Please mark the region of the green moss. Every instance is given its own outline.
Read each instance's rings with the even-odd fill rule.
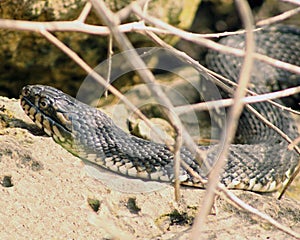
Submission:
[[[87,201],[89,205],[93,210],[93,211],[98,212],[98,211],[100,207],[100,201],[97,199],[88,198]]]
[[[136,198],[129,198],[127,202],[127,207],[131,213],[137,214],[141,209],[137,206],[136,202]]]

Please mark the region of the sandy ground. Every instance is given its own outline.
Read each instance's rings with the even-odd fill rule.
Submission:
[[[159,190],[148,193],[125,193],[108,187],[100,181],[91,177],[86,173],[83,163],[44,135],[33,125],[20,108],[18,101],[0,97],[0,188],[1,193],[0,210],[0,239],[188,239],[192,220],[197,212],[204,195],[205,190],[190,188],[182,188],[181,193],[182,198],[178,204],[174,200],[174,191],[172,186],[167,186]],[[221,198],[217,198],[216,203],[217,214],[209,215],[203,234],[198,239],[292,239],[292,237],[240,209],[234,207]],[[275,197],[240,191],[233,191],[246,202],[269,214],[280,222],[300,233],[300,202],[286,197],[279,201]],[[91,207],[93,201],[100,206]]]

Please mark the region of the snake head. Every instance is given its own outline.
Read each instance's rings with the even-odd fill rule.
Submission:
[[[72,105],[69,104],[71,101],[65,98],[61,91],[47,86],[37,85],[29,85],[24,87],[21,91],[20,98],[20,102],[23,109],[27,115],[31,118],[34,123],[48,135],[52,137],[56,142],[63,143],[69,141],[73,138],[72,129],[73,129],[72,122],[72,113],[71,109],[67,109]]]

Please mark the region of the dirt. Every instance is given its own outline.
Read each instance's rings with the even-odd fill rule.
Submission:
[[[174,199],[174,187],[167,185],[159,190],[146,193],[126,193],[112,189],[102,182],[91,177],[87,174],[83,163],[54,142],[35,127],[21,109],[17,100],[9,99],[0,97],[0,189],[1,193],[0,210],[0,239],[168,239],[189,239],[192,224],[194,217],[198,211],[205,193],[202,189],[181,187],[181,200],[177,203]],[[215,211],[208,217],[205,229],[199,239],[292,239],[292,237],[261,220],[240,209],[234,207],[222,198],[217,198],[215,204]],[[300,233],[300,205],[298,200],[286,196],[279,201],[273,195],[262,195],[244,191],[232,191],[238,196],[251,205],[267,213],[280,222]]]

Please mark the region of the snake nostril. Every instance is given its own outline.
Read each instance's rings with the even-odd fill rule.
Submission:
[[[30,95],[30,90],[29,86],[26,86],[22,88],[21,92],[21,96],[25,96],[26,97]]]

